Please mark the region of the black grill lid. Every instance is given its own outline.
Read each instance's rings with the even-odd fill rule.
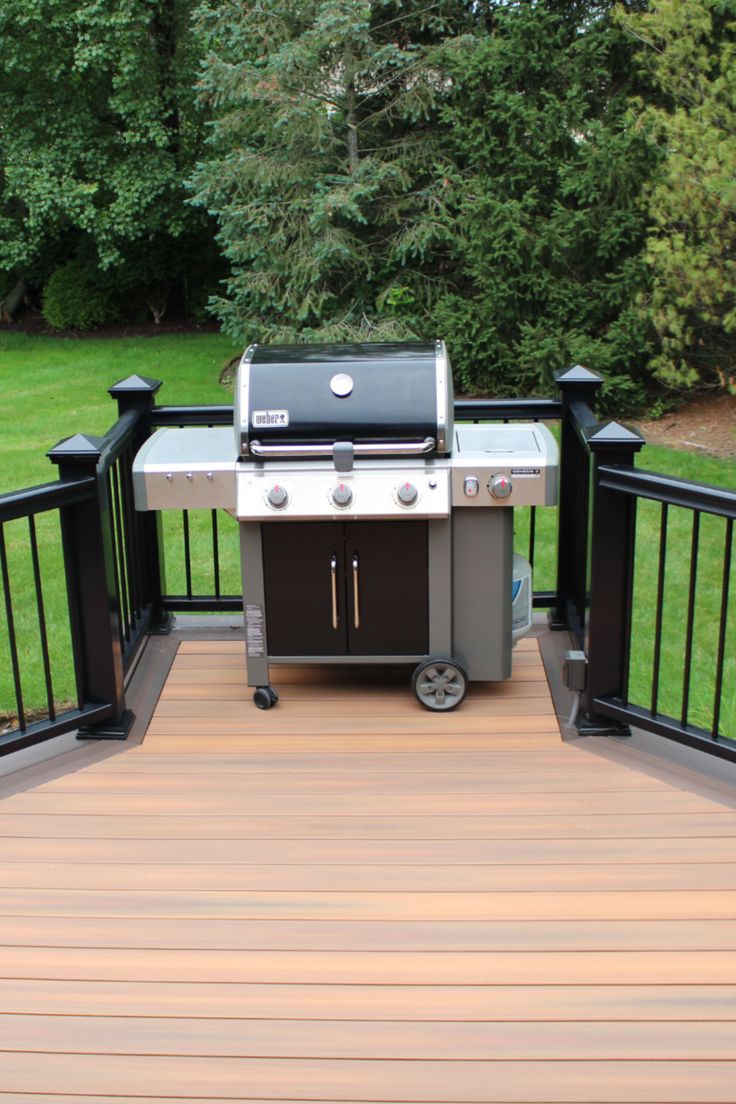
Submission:
[[[339,345],[250,346],[240,364],[236,396],[236,433],[241,453],[257,452],[258,446],[311,446],[345,440],[355,444],[421,442],[431,438],[436,444],[427,451],[447,451],[448,419],[452,412],[450,368],[443,342]]]

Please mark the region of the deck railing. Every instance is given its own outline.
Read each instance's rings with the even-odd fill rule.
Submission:
[[[561,454],[556,532],[539,537],[536,509],[522,516],[524,551],[533,564],[541,547],[547,556],[548,585],[534,591],[535,607],[549,609],[552,629],[567,629],[584,658],[585,678],[579,726],[586,733],[625,733],[631,724],[736,759],[736,744],[724,724],[727,668],[732,629],[729,619],[735,494],[635,469],[634,458],[644,442],[637,434],[614,422],[598,422],[594,403],[601,380],[596,374],[578,366],[558,376],[560,399],[462,401],[455,404],[456,421],[559,421]],[[118,419],[104,438],[77,435],[59,443],[48,455],[59,468],[59,481],[0,497],[0,571],[15,704],[15,725],[0,737],[0,755],[78,727],[83,738],[125,738],[131,719],[125,705],[125,682],[147,633],[168,631],[172,613],[241,611],[236,524],[213,510],[182,512],[179,520],[134,510],[131,469],[135,453],[156,426],[232,426],[232,406],[155,406],[159,382],[135,376],[109,389],[118,406]],[[49,652],[43,574],[39,563],[36,515],[58,512],[67,596],[69,650],[76,700],[59,709]],[[698,639],[698,557],[702,517],[723,519],[722,555],[717,568],[717,640],[709,705],[693,707],[694,653]],[[656,574],[656,612],[649,641],[637,621],[637,576],[636,517],[639,502],[661,504]],[[23,658],[16,639],[14,612],[20,599],[27,605],[29,588],[35,605],[47,709],[40,718],[26,709],[23,688]],[[668,583],[667,565],[679,553],[670,548],[668,522],[674,509],[692,515],[687,594],[674,593]],[[673,617],[684,625],[678,710],[670,709],[671,687],[664,687],[662,657],[666,629]],[[26,584],[19,588],[8,561],[3,526],[25,518],[28,528]],[[632,649],[651,657],[632,679]]]
[[[585,657],[585,680],[579,724],[580,732],[626,734],[630,725],[736,760],[736,686],[726,686],[725,673],[736,643],[736,614],[730,601],[736,493],[635,468],[635,457],[645,443],[640,435],[615,422],[600,423],[593,412],[599,378],[577,367],[559,378],[563,400],[556,623],[566,626]],[[705,525],[708,529],[707,551],[699,538]],[[653,503],[659,503],[659,517],[652,516]]]
[[[676,479],[611,462],[599,454],[596,458],[589,636],[587,641],[588,679],[585,701],[587,724],[595,729],[603,719],[644,729],[728,758],[736,758],[736,715],[736,687],[725,683],[727,661],[733,677],[736,622],[730,603],[736,492]],[[657,535],[656,548],[640,547],[637,511],[648,507]],[[654,620],[636,622],[639,605],[651,608],[642,591],[655,591]],[[617,570],[616,561],[625,563],[614,588],[610,587],[610,573]],[[619,588],[623,613],[610,607]],[[665,672],[664,650],[671,652]]]

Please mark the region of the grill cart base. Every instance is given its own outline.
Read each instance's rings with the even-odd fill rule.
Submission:
[[[269,664],[376,664],[417,666],[413,687],[418,699],[426,708],[445,710],[462,701],[468,681],[507,679],[511,670],[511,617],[512,509],[479,511],[459,508],[443,520],[277,523],[241,522],[240,531],[248,685],[256,688],[257,705],[268,708],[258,688],[270,686]],[[455,665],[456,681],[445,696],[442,692],[443,673],[425,671],[421,682],[417,675],[430,662]],[[425,685],[431,677],[437,682],[433,692]]]
[[[235,437],[228,429],[160,429],[137,454],[133,470],[137,509],[224,508],[239,520],[248,681],[258,708],[268,709],[278,700],[269,678],[270,663],[405,665],[414,668],[413,691],[423,707],[443,712],[461,703],[469,682],[509,678],[513,639],[523,632],[523,620],[512,628],[513,506],[553,504],[556,500],[557,445],[543,425],[453,425],[452,376],[444,342],[403,345],[252,347],[242,357],[236,386]],[[518,591],[528,600],[531,586],[528,574]]]

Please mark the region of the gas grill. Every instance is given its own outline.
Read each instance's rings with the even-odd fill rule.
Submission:
[[[239,520],[248,683],[260,708],[269,709],[279,698],[269,679],[269,663],[382,664],[413,666],[412,688],[421,705],[442,712],[461,703],[470,680],[502,680],[510,676],[512,643],[531,624],[531,586],[528,565],[513,553],[513,505],[553,505],[557,486],[557,446],[543,424],[453,425],[452,373],[444,341],[429,343],[345,345],[251,346],[241,359],[235,391],[234,439],[230,428],[158,430],[140,451],[133,466],[137,509],[224,508]]]

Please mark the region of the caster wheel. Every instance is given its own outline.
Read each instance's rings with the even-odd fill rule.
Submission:
[[[253,695],[254,702],[257,707],[264,710],[270,709],[279,700],[278,693],[271,686],[257,687]]]
[[[462,667],[452,659],[432,658],[419,665],[414,672],[412,679],[412,688],[417,699],[425,708],[434,711],[448,711],[457,707],[465,697],[467,689],[467,676]]]

